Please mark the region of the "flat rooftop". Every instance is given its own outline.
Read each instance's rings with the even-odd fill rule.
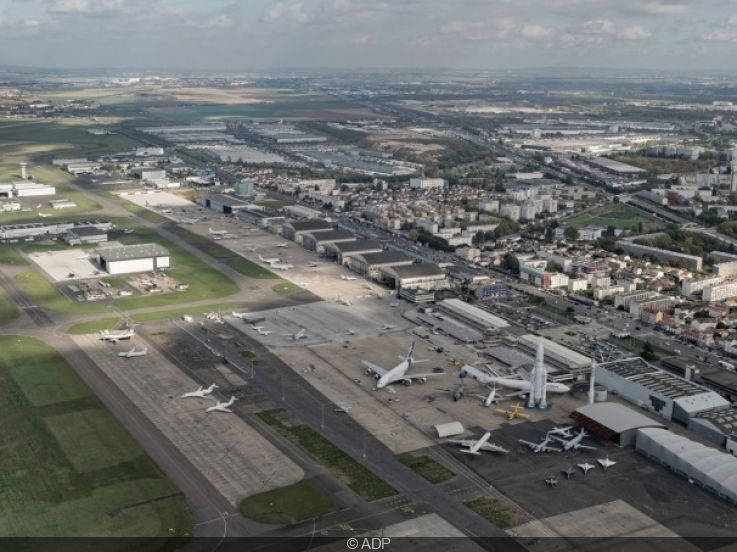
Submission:
[[[111,262],[158,257],[169,256],[168,250],[159,244],[151,243],[146,244],[126,245],[101,248],[97,250],[99,256],[107,262]]]
[[[452,314],[454,313],[460,316],[472,319],[482,324],[491,326],[497,329],[509,327],[509,322],[482,309],[467,303],[459,299],[445,299],[438,304],[438,307]]]

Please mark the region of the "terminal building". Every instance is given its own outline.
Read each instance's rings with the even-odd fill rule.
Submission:
[[[291,240],[302,245],[303,235],[310,232],[332,230],[332,224],[324,219],[316,219],[286,222],[282,227],[282,234],[284,238]]]
[[[356,241],[336,242],[328,245],[325,250],[325,255],[331,258],[335,258],[338,264],[347,265],[350,258],[357,255],[373,253],[379,253],[383,251],[382,243],[378,240],[354,240]]]
[[[118,246],[102,248],[97,250],[97,260],[102,269],[111,275],[144,272],[152,272],[156,270],[170,267],[170,254],[163,246],[153,243],[143,244]]]
[[[302,245],[305,249],[316,252],[319,255],[326,255],[326,248],[333,244],[347,242],[352,242],[356,241],[356,236],[352,233],[348,231],[339,229],[333,229],[329,230],[325,230],[309,232],[304,233],[302,237]]]
[[[375,280],[379,278],[381,269],[385,268],[412,265],[414,261],[403,252],[394,250],[381,251],[383,252],[362,254],[351,256],[348,260],[348,266],[351,270],[371,279]]]
[[[505,320],[486,311],[459,299],[446,299],[437,303],[435,308],[439,312],[444,313],[468,326],[485,333],[493,333],[501,329],[509,327],[509,323]]]
[[[729,407],[731,403],[720,395],[684,378],[679,377],[654,366],[637,357],[598,364],[596,370],[596,382],[626,400],[667,420],[675,420],[687,426],[690,419],[708,411]]]

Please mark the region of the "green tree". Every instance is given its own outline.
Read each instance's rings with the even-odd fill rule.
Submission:
[[[564,234],[565,238],[569,240],[573,241],[578,239],[580,235],[579,231],[576,227],[570,226],[565,229]]]

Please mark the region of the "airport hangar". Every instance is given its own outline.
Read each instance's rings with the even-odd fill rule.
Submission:
[[[153,243],[144,244],[117,246],[101,248],[97,250],[97,261],[101,268],[111,275],[141,272],[151,272],[156,270],[170,267],[170,254],[163,246]]]
[[[449,284],[445,274],[441,267],[434,263],[418,263],[404,266],[391,266],[380,269],[380,280],[384,283],[397,290],[420,290],[429,291],[447,289]]]
[[[636,433],[639,428],[657,428],[664,429],[665,425],[642,414],[624,405],[614,402],[600,402],[579,407],[571,414],[571,418],[587,430],[622,447],[635,445]]]
[[[484,333],[493,333],[501,329],[508,328],[509,324],[507,321],[484,310],[458,299],[446,299],[436,304],[435,309],[439,312],[446,314],[460,322]]]
[[[310,232],[333,230],[330,222],[322,219],[310,219],[310,220],[286,222],[282,227],[282,233],[283,237],[301,245],[303,240],[304,235]]]
[[[205,197],[203,201],[205,207],[227,214],[233,214],[240,210],[248,209],[251,205],[250,203],[241,200],[234,197],[222,194],[213,194]]]
[[[348,260],[348,267],[353,271],[365,277],[375,280],[379,278],[380,269],[388,267],[401,266],[407,266],[413,264],[413,260],[403,252],[391,250],[374,253],[368,253],[351,256]]]
[[[352,233],[348,231],[340,229],[325,230],[309,232],[305,233],[302,237],[302,245],[305,249],[316,252],[319,255],[325,255],[327,247],[335,243],[350,242],[356,241],[356,236]]]
[[[325,249],[325,255],[330,258],[335,258],[337,263],[344,266],[348,264],[350,258],[357,255],[373,253],[379,253],[383,251],[382,243],[378,240],[354,240],[356,241],[336,242],[328,245]]]

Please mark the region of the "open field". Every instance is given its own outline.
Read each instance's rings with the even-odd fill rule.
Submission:
[[[408,452],[398,455],[398,459],[404,464],[423,477],[432,483],[439,483],[453,478],[455,474],[428,456],[422,455],[417,455]]]
[[[40,272],[33,270],[29,270],[16,275],[15,279],[18,284],[33,301],[43,308],[53,312],[65,314],[97,314],[105,312],[109,309],[106,305],[99,303],[78,303],[73,301],[65,296]]]
[[[0,286],[0,325],[6,324],[14,320],[18,316],[19,312],[14,302],[10,298],[5,290]]]
[[[0,340],[0,409],[2,413],[3,453],[0,458],[0,533],[6,536],[165,536],[191,534],[192,522],[182,496],[95,397],[57,352],[38,340],[4,335]]]
[[[259,412],[259,417],[286,437],[308,452],[313,458],[326,467],[337,477],[363,498],[369,501],[384,498],[395,495],[397,491],[315,431],[304,425],[286,425],[280,418],[282,410]]]
[[[321,516],[337,511],[337,507],[330,498],[320,492],[309,481],[303,480],[292,485],[251,496],[240,502],[238,506],[239,510],[244,517],[263,523],[274,524],[286,524]]]
[[[19,266],[28,266],[28,262],[17,250],[14,246],[7,244],[0,244],[0,265]]]
[[[605,227],[611,226],[618,229],[639,232],[653,232],[661,229],[665,227],[663,223],[653,218],[648,216],[636,209],[624,204],[612,204],[607,205],[595,208],[583,213],[578,214],[562,221],[564,226],[570,226],[581,227],[591,225]]]

